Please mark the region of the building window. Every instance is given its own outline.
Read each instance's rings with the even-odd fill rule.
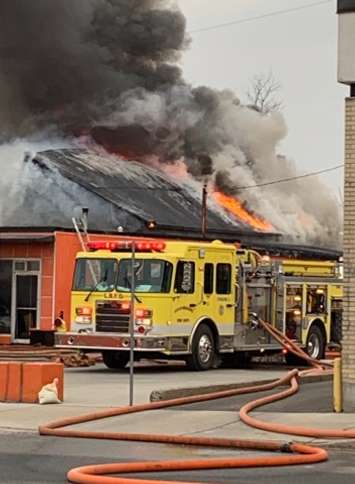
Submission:
[[[206,263],[204,267],[204,293],[207,294],[212,294],[213,292],[214,271],[214,265],[210,263]]]
[[[232,268],[230,264],[220,263],[221,264],[217,264],[217,279],[216,290],[217,294],[230,294],[231,292],[231,276]]]
[[[12,261],[0,260],[0,334],[11,334],[11,318],[12,296],[12,283],[13,271],[12,269],[13,265]]]
[[[40,261],[38,260],[27,260],[29,261],[21,260],[15,260],[14,263],[14,270],[17,272],[39,272],[40,270]]]
[[[15,261],[14,263],[14,267],[15,271],[22,272],[26,271],[26,262],[24,261]]]
[[[37,260],[33,261],[27,261],[27,271],[30,272],[39,272],[40,268],[40,262]]]

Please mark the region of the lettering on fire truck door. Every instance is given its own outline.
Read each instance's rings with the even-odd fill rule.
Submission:
[[[180,260],[177,264],[174,285],[174,304],[172,317],[173,319],[173,324],[175,323],[192,325],[195,318],[195,309],[198,303],[198,288],[196,278],[196,262],[189,260]]]

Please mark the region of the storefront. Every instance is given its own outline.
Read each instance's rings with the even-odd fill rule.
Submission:
[[[0,343],[29,343],[31,328],[51,329],[53,320],[54,259],[55,233],[42,233],[20,232],[8,233],[0,232]]]
[[[6,260],[0,260],[0,334],[11,334],[12,341],[19,343],[29,342],[29,329],[39,327],[40,319],[40,301],[41,259],[24,259]]]
[[[70,323],[70,296],[75,259],[77,252],[81,250],[80,242],[75,231],[58,231],[36,232],[24,229],[16,231],[8,231],[0,228],[0,344],[29,344],[31,329],[51,330],[54,326],[55,319],[59,317]],[[91,233],[90,240],[117,240],[127,237],[114,235]]]

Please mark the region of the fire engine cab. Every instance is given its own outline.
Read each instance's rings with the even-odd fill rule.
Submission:
[[[123,368],[129,360],[130,328],[134,329],[134,358],[165,358],[184,359],[192,370],[206,370],[212,367],[217,357],[237,362],[244,357],[261,353],[280,351],[280,345],[271,339],[268,333],[252,324],[249,315],[254,312],[262,319],[269,322],[300,344],[313,357],[322,359],[327,343],[340,341],[342,284],[338,263],[331,261],[289,260],[269,260],[250,250],[241,250],[234,245],[215,241],[210,243],[178,241],[122,240],[115,242],[93,242],[88,244],[88,250],[77,255],[72,292],[70,330],[56,333],[56,346],[76,348],[86,351],[102,351],[104,363],[110,368]],[[287,358],[291,361],[293,355],[289,354]],[[132,259],[133,243],[135,255]]]

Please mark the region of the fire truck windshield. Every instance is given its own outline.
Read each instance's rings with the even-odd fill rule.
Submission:
[[[88,259],[82,258],[76,260],[76,266],[74,276],[73,291],[106,292],[113,291],[117,279],[118,267],[117,261],[113,259]]]
[[[145,293],[167,293],[170,291],[173,268],[172,264],[166,261],[154,259],[136,259],[134,262],[135,274],[134,272],[135,286],[135,291]],[[131,259],[122,259],[119,263],[118,279],[117,283],[116,290],[120,292],[131,292],[131,277],[132,263]]]

